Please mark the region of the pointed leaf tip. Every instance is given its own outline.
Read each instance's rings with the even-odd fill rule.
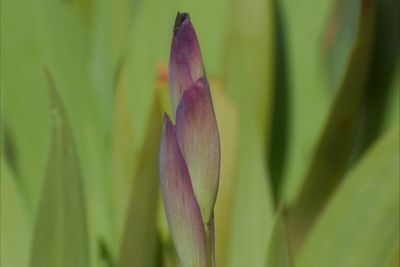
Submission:
[[[188,170],[186,164],[179,148],[176,136],[175,127],[167,114],[164,114],[164,126],[160,152],[160,173],[161,187],[166,215],[172,238],[176,248],[178,256],[182,266],[207,266],[207,255],[205,231],[201,217],[200,209],[194,194]]]
[[[41,195],[34,228],[31,252],[30,267],[47,267],[58,266],[62,263],[66,266],[86,267],[90,265],[89,236],[87,225],[87,219],[85,191],[79,161],[78,153],[71,129],[60,98],[58,94],[58,90],[50,72],[46,71],[46,74],[49,81],[52,121],[51,149],[47,165],[46,175],[43,182]]]
[[[213,212],[214,205],[216,200],[218,188],[220,167],[220,142],[218,129],[211,98],[208,82],[202,77],[193,85],[185,91],[178,106],[176,113],[177,120],[176,133],[178,142],[188,167],[194,191],[200,207],[204,223],[209,223]]]
[[[184,91],[200,78],[205,76],[203,63],[200,48],[194,28],[187,13],[178,13],[175,23],[170,55],[169,72],[170,93],[173,110],[175,110]]]

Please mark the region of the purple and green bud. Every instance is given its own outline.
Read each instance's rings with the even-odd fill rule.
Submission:
[[[214,239],[213,212],[218,190],[220,167],[220,143],[218,129],[208,82],[206,78],[200,49],[194,29],[188,14],[179,12],[175,22],[170,56],[169,75],[170,93],[173,111],[176,120],[176,126],[174,126],[168,115],[164,115],[164,127],[160,153],[160,167],[161,187],[167,220],[176,249],[182,266],[215,266],[214,251]]]
[[[194,191],[200,207],[204,224],[210,222],[217,195],[220,169],[220,151],[219,136],[208,83],[205,78],[201,78],[185,91],[182,96],[176,111],[176,131],[178,142],[183,154],[188,167]]]
[[[171,48],[169,68],[169,75],[170,93],[173,110],[175,110],[184,91],[188,88],[197,80],[205,76],[204,68],[199,45],[195,31],[190,21],[189,15],[186,13],[178,13],[174,26],[173,37]]]
[[[207,251],[205,230],[202,222],[200,210],[192,188],[192,185],[186,163],[180,150],[176,136],[176,130],[168,115],[164,114],[164,125],[160,153],[160,176],[163,200],[169,228],[182,266],[207,266]]]

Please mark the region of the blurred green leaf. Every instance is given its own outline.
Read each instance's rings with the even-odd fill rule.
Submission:
[[[385,116],[383,119],[382,126],[382,130],[385,129],[389,129],[394,125],[399,123],[400,121],[400,113],[398,112],[400,109],[400,56],[396,67],[395,73],[392,78],[388,95],[388,102],[385,104],[386,108]]]
[[[1,120],[3,133],[8,140],[5,144],[5,156],[9,161],[9,155],[14,159],[9,163],[20,187],[22,200],[26,202],[28,208],[27,212],[32,216],[36,209],[44,174],[48,152],[50,131],[48,130],[50,123],[47,113],[48,99],[43,72],[42,50],[38,31],[36,27],[35,13],[31,1],[21,0],[15,1],[11,0],[1,0],[1,12],[0,16],[1,22],[1,45],[0,58]]]
[[[152,102],[157,75],[157,64],[168,62],[168,58],[173,30],[174,20],[176,15],[175,4],[167,0],[147,0],[140,2],[135,13],[135,17],[132,23],[132,27],[128,36],[129,48],[127,52],[127,70],[128,80],[129,102],[132,113],[132,119],[135,126],[135,131],[134,142],[136,151],[139,152],[144,141],[146,125],[152,108]]]
[[[122,48],[115,45],[121,38],[118,34],[125,29],[125,39],[127,34],[127,29],[130,25],[128,17],[129,11],[128,7],[124,11],[120,10],[119,16],[113,16],[113,10],[125,5],[127,1],[123,0],[119,1],[99,0],[93,2],[91,8],[93,15],[91,34],[91,40],[89,40],[90,49],[88,50],[90,54],[88,58],[88,66],[90,79],[96,94],[98,96],[100,107],[105,111],[103,119],[106,123],[110,123],[112,116],[111,110],[115,83],[118,73],[117,74],[118,67],[122,60]],[[117,25],[120,27],[115,27]]]
[[[395,127],[369,150],[366,154],[348,175],[324,211],[313,229],[299,254],[296,265],[300,267],[359,266],[367,267],[386,266],[399,244],[399,178],[399,164],[400,160],[399,149],[399,128]]]
[[[132,182],[129,206],[126,218],[119,255],[118,266],[122,267],[129,266],[140,266],[147,267],[156,266],[159,260],[158,250],[157,223],[157,214],[159,181],[159,168],[158,164],[160,140],[161,140],[161,128],[162,122],[160,118],[160,107],[159,94],[156,93],[151,114],[146,132],[146,138],[142,148],[141,156],[136,173]]]
[[[128,209],[129,197],[131,190],[131,185],[133,181],[136,162],[135,151],[133,141],[134,132],[132,122],[128,96],[127,83],[127,77],[125,65],[122,65],[119,75],[116,91],[115,100],[113,139],[112,173],[113,202],[114,218],[118,242],[121,240],[123,226],[125,222]]]
[[[392,258],[386,266],[387,267],[399,267],[400,265],[400,244],[394,251],[392,257]]]
[[[269,243],[267,253],[267,260],[266,267],[288,267],[292,266],[290,259],[290,255],[289,248],[288,239],[286,231],[286,227],[282,209],[281,209],[276,213],[272,231],[270,236]]]
[[[270,123],[271,97],[273,86],[274,43],[272,39],[274,35],[272,1],[245,1],[235,0],[229,7],[228,29],[224,57],[224,76],[222,81],[227,95],[238,108],[240,125],[239,131],[238,162],[235,172],[235,190],[233,194],[233,208],[229,233],[229,242],[227,246],[226,266],[265,266],[265,252],[267,248],[268,233],[272,223],[273,206],[266,164],[267,144]]]
[[[400,34],[400,26],[398,22],[400,19],[400,2],[396,0],[380,0],[375,2],[376,10],[376,35],[373,56],[366,94],[365,105],[363,115],[363,131],[361,134],[361,147],[358,154],[360,155],[384,132],[391,127],[394,122],[398,123],[400,118],[399,114],[400,104],[400,56],[399,52]]]
[[[227,95],[238,105],[240,112],[245,119],[243,124],[250,120],[256,122],[256,129],[262,137],[260,140],[264,145],[268,139],[270,122],[270,114],[272,103],[272,96],[274,81],[275,48],[273,39],[274,35],[274,25],[272,1],[261,1],[257,0],[247,1],[236,0],[231,3],[229,17],[229,26],[227,30],[227,39],[225,44],[224,63],[224,77],[223,81],[226,86]],[[247,129],[244,131],[252,131],[253,129]]]
[[[275,77],[273,97],[273,106],[271,118],[271,130],[269,143],[270,143],[268,154],[270,155],[268,159],[268,164],[274,196],[276,201],[280,201],[280,193],[282,185],[282,178],[286,165],[286,159],[288,151],[288,139],[289,111],[290,107],[289,102],[288,55],[287,47],[288,45],[288,40],[286,39],[284,26],[285,22],[282,16],[282,9],[278,1],[273,2],[274,13],[275,37],[274,35],[276,60],[275,63]]]
[[[90,42],[89,73],[90,79],[99,98],[102,109],[106,112],[103,118],[104,122],[110,123],[112,113],[108,111],[112,109],[115,81],[118,77],[118,69],[123,62],[126,62],[128,49],[130,45],[129,36],[135,16],[135,12],[139,10],[138,5],[141,1],[117,0],[99,0],[92,3],[92,11],[93,15],[91,37]]]
[[[327,29],[329,36],[327,43],[330,62],[335,80],[333,84],[338,87],[326,124],[318,143],[303,181],[303,184],[295,201],[290,208],[289,218],[290,228],[296,227],[292,232],[294,247],[301,242],[304,235],[340,181],[348,165],[354,145],[361,107],[366,85],[367,76],[370,63],[373,37],[374,7],[371,3],[359,0],[347,1],[338,0],[336,9]]]
[[[283,37],[286,41],[288,58],[287,63],[288,105],[288,151],[280,194],[280,198],[287,202],[291,202],[297,193],[312,155],[313,149],[323,127],[327,117],[332,96],[325,79],[325,73],[326,67],[320,53],[321,34],[324,30],[331,6],[332,0],[306,0],[299,2],[294,2],[290,0],[277,1],[278,6],[281,10]]]
[[[220,136],[221,148],[221,158],[220,175],[217,200],[215,206],[214,214],[215,222],[215,234],[216,258],[217,266],[226,266],[225,262],[226,260],[227,249],[229,242],[229,237],[230,229],[232,226],[232,213],[233,205],[232,201],[234,197],[235,185],[235,181],[234,177],[235,171],[235,167],[237,163],[238,131],[238,109],[231,103],[222,90],[222,85],[217,79],[211,79],[210,83],[213,102]]]
[[[101,249],[101,244],[105,244],[114,257],[116,252],[115,240],[113,230],[111,208],[110,163],[111,150],[109,145],[109,118],[112,111],[108,109],[111,105],[103,107],[104,94],[111,95],[103,88],[113,89],[106,80],[113,73],[103,74],[96,78],[105,84],[101,89],[96,87],[100,82],[94,83],[92,74],[96,71],[92,64],[91,42],[94,37],[93,24],[98,11],[94,9],[94,1],[87,0],[79,1],[57,1],[41,0],[32,2],[35,13],[36,23],[39,34],[44,64],[50,68],[59,88],[59,93],[65,107],[65,111],[68,116],[72,134],[76,141],[76,148],[81,162],[83,181],[85,187],[88,206],[88,223],[92,262],[97,266]],[[106,60],[102,59],[100,64],[107,64]]]
[[[0,226],[0,266],[10,266],[27,267],[29,263],[29,253],[31,244],[32,228],[32,222],[27,209],[25,201],[8,165],[2,154],[0,159],[1,188],[1,215]]]
[[[60,94],[65,103],[66,112],[70,114],[71,126],[73,129],[73,133],[80,137],[83,133],[85,125],[89,120],[96,127],[104,126],[101,117],[106,115],[101,112],[99,101],[100,94],[96,93],[89,79],[90,39],[92,35],[91,23],[93,8],[91,1],[87,0],[81,1],[60,1],[56,2],[47,0],[41,0],[33,3],[36,19],[37,28],[40,35],[40,43],[43,55],[43,62],[52,70],[52,74],[57,81],[61,89]],[[102,135],[104,129],[100,127]],[[80,138],[76,141],[80,143]]]
[[[84,192],[78,157],[70,127],[63,107],[53,80],[48,73],[51,104],[50,110],[52,121],[52,143],[47,172],[44,182],[35,227],[32,247],[31,262],[31,266],[44,267],[52,267],[61,265],[68,266],[85,267],[90,266],[89,261],[89,247]]]
[[[371,5],[367,5],[363,0],[354,0],[348,1],[338,0],[334,0],[330,16],[325,28],[322,43],[322,48],[328,69],[328,73],[329,79],[332,85],[331,89],[335,91],[339,89],[346,74],[349,70],[349,63],[351,60],[352,55],[357,46],[357,40],[359,40],[363,29],[367,26],[367,32],[370,32],[372,24],[365,17],[372,14]],[[362,44],[358,46],[362,47],[365,45]],[[367,42],[366,46],[371,46]],[[372,40],[368,40],[370,44]],[[366,14],[363,12],[369,12]]]

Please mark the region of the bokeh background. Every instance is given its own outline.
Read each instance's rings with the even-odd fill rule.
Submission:
[[[167,71],[173,24],[178,11],[188,11],[198,36],[208,78],[210,82],[221,136],[222,156],[221,184],[216,208],[217,266],[338,266],[351,267],[398,266],[399,248],[399,100],[400,96],[399,5],[398,0],[303,0],[205,0],[201,1],[153,0],[1,0],[1,267],[44,266],[176,266],[177,262],[166,224],[159,193],[158,159],[162,110],[169,111]]]

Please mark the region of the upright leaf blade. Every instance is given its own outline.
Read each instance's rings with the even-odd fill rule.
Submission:
[[[303,247],[296,262],[296,266],[300,267],[335,266],[361,266],[366,267],[385,266],[390,260],[399,243],[399,219],[400,215],[399,198],[399,163],[400,159],[399,148],[399,128],[394,128],[372,147],[348,175],[328,205],[310,234]]]
[[[135,129],[134,144],[139,150],[144,139],[146,126],[151,111],[154,92],[155,74],[157,63],[163,63],[168,62],[169,46],[171,39],[171,33],[174,17],[176,14],[175,4],[170,1],[164,0],[148,0],[136,5],[135,17],[132,23],[132,27],[128,34],[128,41],[129,45],[127,53],[127,71],[129,94],[129,102],[132,109],[132,119],[135,124]]]
[[[48,110],[48,101],[46,84],[42,70],[43,65],[42,50],[39,33],[36,26],[35,11],[33,7],[33,2],[24,0],[18,2],[10,0],[1,0],[1,27],[1,55],[0,59],[1,65],[0,69],[1,111],[1,123],[5,126],[11,141],[9,147],[13,154],[14,162],[9,166],[16,169],[16,177],[20,182],[22,197],[27,200],[28,212],[31,216],[36,211],[40,194],[47,159],[50,133],[49,129],[50,123],[48,116],[43,116]]]
[[[134,130],[128,98],[128,93],[126,67],[122,64],[119,74],[115,95],[115,104],[113,134],[113,151],[111,167],[112,169],[112,177],[111,181],[112,187],[112,197],[113,203],[114,219],[117,235],[117,241],[121,240],[123,226],[126,222],[126,217],[128,209],[129,200],[129,196],[133,188],[131,188],[132,182],[135,176],[136,159],[135,154],[135,147],[133,143]],[[150,163],[142,163],[146,165]]]
[[[287,68],[288,100],[289,104],[288,113],[288,151],[280,194],[280,198],[287,202],[291,202],[297,193],[303,177],[312,155],[312,149],[320,133],[327,116],[332,97],[324,79],[326,75],[320,49],[322,33],[326,24],[332,0],[304,0],[300,3],[289,0],[275,1],[281,9],[284,21],[282,25],[283,33],[287,46],[288,61]]]
[[[363,131],[361,137],[362,146],[360,150],[360,154],[372,144],[380,135],[391,127],[393,123],[400,121],[399,111],[400,107],[400,59],[399,54],[400,30],[400,26],[398,22],[400,19],[400,2],[396,0],[380,0],[375,2],[376,10],[376,35],[370,74],[368,78],[368,86],[366,92],[365,108],[364,109]]]
[[[112,89],[109,82],[111,73],[104,75],[99,74],[98,69],[93,65],[92,58],[91,41],[97,38],[97,33],[93,31],[97,26],[96,18],[97,12],[94,1],[59,1],[39,0],[32,3],[36,18],[36,25],[39,33],[42,56],[42,61],[50,68],[58,86],[69,121],[72,134],[75,138],[77,152],[82,163],[81,170],[86,191],[87,208],[89,227],[89,233],[92,261],[96,265],[101,265],[99,242],[104,243],[112,257],[115,257],[114,237],[110,197],[111,189],[109,178],[110,168],[110,146],[103,145],[109,141],[109,125],[112,112],[109,110],[111,102],[109,96]],[[102,75],[97,79],[92,76]]]
[[[214,212],[216,234],[215,238],[216,260],[217,266],[226,266],[227,255],[230,235],[230,231],[232,227],[232,221],[233,203],[235,187],[235,175],[238,153],[238,110],[226,96],[222,90],[222,84],[217,79],[211,79],[212,97],[220,136],[221,148],[221,168],[218,191],[218,195]]]
[[[159,150],[159,144],[161,136],[161,124],[159,108],[159,97],[156,93],[147,131],[146,138],[142,148],[141,156],[133,179],[131,179],[129,208],[128,206],[119,254],[118,267],[133,266],[155,266],[158,261],[157,248],[158,244],[157,235],[157,215],[159,180],[158,162]]]
[[[0,174],[1,186],[0,205],[1,211],[0,222],[1,226],[0,231],[0,266],[16,266],[25,267],[29,266],[29,251],[31,243],[32,233],[32,222],[30,217],[28,214],[25,200],[22,196],[21,191],[17,184],[7,163],[2,154],[0,158],[0,167],[1,165]]]
[[[239,266],[252,266],[256,267],[265,265],[265,252],[267,248],[267,237],[272,223],[273,211],[272,194],[270,190],[269,179],[266,165],[267,143],[269,132],[271,103],[271,96],[273,89],[273,78],[274,50],[272,36],[274,35],[272,1],[264,1],[256,0],[246,1],[237,0],[230,1],[227,38],[224,47],[225,52],[223,56],[224,68],[224,75],[222,80],[227,95],[237,107],[241,124],[239,130],[238,161],[235,172],[235,187],[229,239],[227,246],[227,256],[225,264],[230,267]]]
[[[289,218],[291,232],[292,236],[296,235],[292,241],[295,247],[302,242],[303,237],[328,199],[339,183],[347,167],[352,154],[359,118],[370,63],[373,38],[374,6],[367,1],[358,0],[348,1],[339,0],[336,4],[342,4],[339,14],[334,14],[336,19],[330,27],[338,27],[336,35],[332,41],[333,42],[329,56],[336,59],[342,57],[344,62],[331,62],[335,79],[333,85],[338,87],[326,124],[319,139],[308,168],[303,180],[303,184],[295,201],[290,209]],[[341,27],[343,24],[355,29],[352,31]]]
[[[288,267],[292,266],[291,261],[290,254],[285,218],[284,219],[282,208],[275,214],[275,219],[269,240],[269,244],[267,252],[267,260],[266,267]]]
[[[44,180],[39,209],[37,215],[32,247],[31,262],[31,267],[77,266],[75,267],[85,267],[90,266],[89,257],[89,248],[88,235],[86,221],[86,211],[83,187],[78,158],[70,127],[52,78],[48,75],[50,90],[52,126],[52,143],[50,155],[48,163],[46,176]]]

